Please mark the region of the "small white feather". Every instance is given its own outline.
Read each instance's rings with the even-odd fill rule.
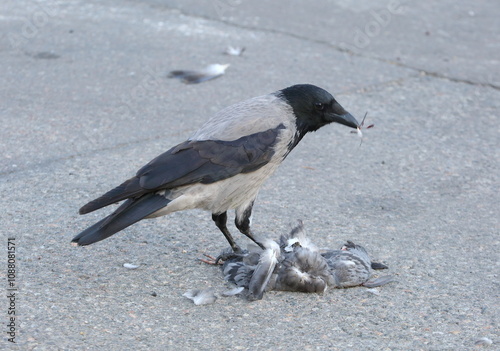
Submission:
[[[238,287],[222,292],[222,296],[226,297],[233,296],[240,294],[244,289],[244,287]]]
[[[372,294],[377,295],[377,296],[380,295],[380,291],[376,288],[370,288],[366,290],[368,291],[368,292]]]
[[[124,263],[123,266],[124,268],[131,269],[136,269],[140,266],[138,265],[137,265],[129,263]]]
[[[245,50],[245,47],[238,47],[228,46],[225,51],[225,54],[232,56],[241,56]]]
[[[224,74],[225,70],[231,65],[229,64],[212,64],[202,69],[197,71],[191,70],[179,70],[171,71],[169,75],[170,78],[177,78],[181,79],[184,83],[189,84],[195,84],[210,80],[218,77]]]
[[[212,288],[208,288],[206,289],[191,289],[187,291],[183,294],[183,296],[193,301],[195,305],[199,305],[214,304],[217,299],[216,295],[214,293]]]
[[[212,75],[216,76],[224,74],[226,69],[231,65],[229,64],[212,64],[208,66],[202,71],[208,75]]]
[[[483,337],[479,339],[475,342],[476,347],[477,346],[483,346],[487,347],[492,345],[493,343],[494,342],[490,339],[486,337]]]

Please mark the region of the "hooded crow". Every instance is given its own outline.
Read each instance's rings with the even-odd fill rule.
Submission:
[[[235,223],[238,230],[262,247],[255,238],[250,228],[250,218],[254,201],[262,185],[275,171],[290,152],[306,134],[334,122],[353,128],[359,125],[355,118],[342,107],[330,93],[314,85],[302,84],[292,86],[267,95],[256,97],[225,108],[216,114],[188,139],[157,157],[140,169],[135,176],[96,199],[83,206],[79,212],[85,214],[115,203],[125,200],[113,213],[78,234],[72,241],[80,245],[87,245],[103,240],[142,219],[162,216],[177,211],[199,208],[211,212],[213,221],[226,238],[234,252],[240,251],[226,226],[228,210],[235,209]]]

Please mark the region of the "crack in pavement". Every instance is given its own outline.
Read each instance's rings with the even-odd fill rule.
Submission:
[[[235,23],[227,20],[203,15],[196,15],[188,13],[178,8],[170,7],[166,5],[161,5],[155,4],[156,8],[160,6],[169,10],[176,11],[182,15],[188,17],[202,19],[209,21],[223,24],[237,28],[265,33],[278,34],[313,43],[327,46],[336,50],[336,51],[357,57],[371,59],[387,64],[398,66],[398,67],[414,71],[436,78],[458,83],[491,88],[498,90],[500,90],[500,86],[493,83],[473,81],[469,79],[453,77],[448,76],[441,73],[417,67],[389,59],[381,57],[359,53],[324,40],[312,38],[283,30],[272,28],[263,28]]]
[[[190,14],[180,9],[161,4],[148,4],[148,6],[176,12],[189,18],[195,18],[217,23],[236,28],[264,33],[276,34],[329,47],[339,52],[348,54],[352,56],[374,60],[387,64],[394,65],[417,73],[414,73],[402,78],[392,79],[378,83],[351,89],[339,93],[340,95],[349,95],[356,92],[369,92],[381,87],[414,79],[424,75],[457,83],[487,87],[500,90],[500,87],[492,83],[483,83],[460,78],[446,76],[440,73],[430,71],[388,59],[366,54],[358,53],[324,40],[316,39],[290,32],[273,28],[263,28],[235,23],[224,19],[207,16]],[[180,130],[170,135],[154,135],[149,137],[121,143],[90,150],[83,152],[71,154],[60,157],[45,160],[39,163],[30,164],[12,169],[0,171],[0,175],[9,175],[38,168],[42,168],[55,163],[78,157],[87,157],[96,153],[114,150],[125,149],[134,145],[141,145],[152,141],[165,139],[179,134]]]

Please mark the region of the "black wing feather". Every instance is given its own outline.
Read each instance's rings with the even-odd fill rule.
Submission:
[[[119,186],[87,204],[80,209],[80,214],[85,214],[128,198],[137,198],[151,192],[197,183],[209,184],[231,177],[240,173],[247,173],[257,170],[269,162],[274,154],[273,147],[277,141],[280,129],[284,128],[283,124],[278,127],[243,137],[233,141],[207,140],[198,141],[194,140],[186,141],[172,148],[151,161],[137,172],[136,176],[126,181]]]
[[[168,189],[200,182],[206,184],[225,179],[240,173],[248,173],[256,170],[269,162],[274,153],[272,146],[276,143],[279,129],[285,128],[281,125],[279,127],[262,132],[253,134],[233,141],[208,140],[200,141],[187,141],[157,157],[139,171],[136,176],[140,178],[141,187],[152,190],[163,189]]]

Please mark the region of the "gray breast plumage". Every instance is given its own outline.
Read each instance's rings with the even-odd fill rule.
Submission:
[[[270,94],[248,99],[225,108],[214,115],[196,132],[188,140],[217,140],[230,141],[238,139],[245,136],[275,128],[281,124],[293,135],[296,129],[294,124],[296,123],[292,108],[282,99],[274,94]]]

